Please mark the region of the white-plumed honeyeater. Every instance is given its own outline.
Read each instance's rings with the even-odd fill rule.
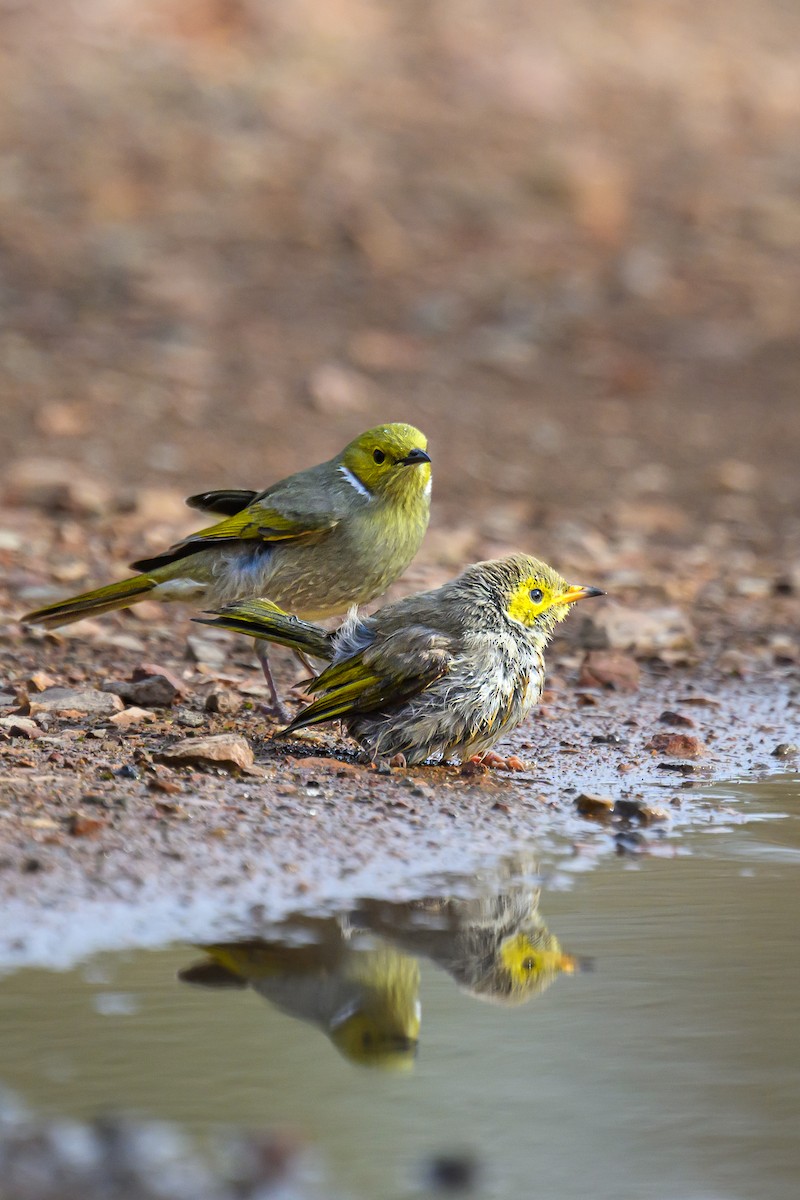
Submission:
[[[483,753],[522,722],[541,695],[544,678],[544,649],[556,625],[566,617],[575,601],[602,594],[597,588],[570,585],[545,563],[522,553],[469,566],[459,577],[437,589],[400,600],[365,618],[353,611],[338,630],[330,632],[286,614],[262,599],[225,607],[217,616],[199,620],[287,646],[330,663],[306,687],[317,697],[295,717],[284,732],[290,733],[321,722],[339,719],[374,760],[402,754],[410,765],[430,759],[461,759]]]
[[[186,602],[206,609],[259,596],[312,621],[343,613],[350,605],[367,603],[399,577],[416,554],[429,522],[431,471],[425,435],[408,424],[396,423],[375,427],[360,435],[331,460],[290,476],[264,490],[228,490],[207,492],[188,498],[189,506],[225,517],[159,554],[133,563],[137,576],[29,612],[22,620],[52,627],[132,605],[143,599]],[[263,645],[259,653],[275,707],[280,708]]]
[[[513,885],[496,894],[486,894],[470,899],[446,896],[402,903],[383,900],[364,900],[351,918],[356,926],[366,928],[411,954],[427,957],[448,972],[461,988],[476,998],[506,1005],[519,1005],[543,993],[561,974],[570,974],[586,968],[588,962],[565,952],[538,912],[540,889]]]
[[[419,997],[420,974],[418,961],[387,944],[360,946],[328,929],[324,942],[297,945],[261,940],[203,946],[210,958],[180,972],[182,981],[212,988],[244,988],[248,986],[288,1016],[308,1022],[322,1030],[345,1058],[359,1065],[405,1071],[414,1065],[420,1032],[421,1011]]]

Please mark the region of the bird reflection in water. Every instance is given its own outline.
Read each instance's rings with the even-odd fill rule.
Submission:
[[[209,958],[178,973],[184,982],[210,987],[252,988],[282,1012],[319,1027],[347,1060],[363,1065],[397,1070],[410,1069],[416,1053],[420,1029],[419,962],[390,945],[353,933],[345,920],[305,918],[285,929],[282,939],[262,939],[202,946]]]
[[[539,914],[540,888],[508,882],[502,891],[466,899],[458,897],[436,897],[401,904],[378,900],[364,901],[350,917],[354,925],[368,930],[408,953],[427,958],[449,973],[462,989],[475,998],[506,1005],[521,1004],[544,992],[560,974],[571,974],[590,967],[590,960],[580,959],[564,951]]]
[[[414,1064],[420,1032],[419,958],[426,958],[444,970],[472,997],[507,1005],[520,1004],[544,992],[560,974],[571,974],[589,964],[564,951],[538,914],[539,888],[513,883],[510,878],[501,891],[468,899],[446,896],[406,902],[363,900],[354,911],[336,918],[302,918],[280,928],[273,938],[203,946],[208,958],[180,972],[182,981],[208,987],[252,988],[282,1012],[319,1027],[349,1062],[403,1071]]]

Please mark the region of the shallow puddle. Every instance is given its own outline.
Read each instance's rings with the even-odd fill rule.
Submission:
[[[172,1119],[201,1134],[222,1122],[297,1128],[319,1147],[340,1192],[357,1200],[424,1195],[423,1168],[435,1154],[465,1152],[478,1162],[476,1197],[537,1196],[569,1200],[795,1200],[800,1178],[800,1037],[797,1019],[800,959],[796,909],[800,891],[800,779],[786,778],[706,789],[707,795],[730,802],[730,824],[695,825],[662,856],[602,857],[592,871],[548,870],[539,887],[535,847],[506,860],[479,880],[455,880],[411,901],[362,901],[326,918],[303,916],[274,927],[257,916],[248,942],[100,954],[68,971],[25,968],[0,979],[0,1082],[36,1113],[89,1117],[110,1109]]]

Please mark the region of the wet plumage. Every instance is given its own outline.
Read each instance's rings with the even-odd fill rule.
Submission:
[[[539,911],[540,888],[509,880],[499,891],[481,892],[474,897],[442,896],[403,902],[381,899],[363,900],[350,918],[354,927],[367,929],[409,954],[427,957],[448,972],[463,990],[478,999],[505,1005],[519,1005],[543,993],[561,974],[571,974],[588,966],[588,962],[565,952],[554,934],[547,927]],[[520,859],[499,865],[500,873],[522,866]]]
[[[367,618],[352,612],[338,630],[330,633],[292,617],[259,600],[228,607],[208,622],[301,649],[309,655],[329,660],[329,665],[310,682],[309,689],[316,697],[287,727],[287,734],[324,721],[341,719],[350,734],[376,759],[402,754],[410,765],[430,759],[460,759],[483,753],[522,722],[541,695],[544,679],[544,649],[557,623],[565,618],[573,602],[599,593],[597,589],[572,587],[548,565],[522,553],[474,565],[454,580],[437,589],[390,604]]]

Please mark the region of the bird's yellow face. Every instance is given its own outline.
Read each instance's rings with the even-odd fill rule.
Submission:
[[[395,499],[414,499],[429,495],[431,479],[430,457],[427,452],[427,438],[417,429],[407,424],[396,423],[376,427],[365,432],[347,446],[342,455],[342,464],[372,496],[390,496]]]
[[[357,1012],[329,1034],[335,1046],[348,1060],[360,1065],[398,1071],[407,1071],[413,1068],[417,1052],[420,1024],[418,1016],[409,1012],[407,1021],[400,1023],[393,1019],[397,1015],[391,1012],[383,1013]]]
[[[574,974],[577,963],[575,957],[563,952],[558,941],[553,935],[548,935],[537,946],[522,931],[504,940],[500,947],[499,957],[515,988],[524,990],[531,989],[546,976],[554,977],[560,973]]]
[[[554,572],[549,570],[526,575],[520,579],[511,592],[506,605],[506,613],[512,619],[527,627],[541,626],[548,628],[565,619],[573,603],[582,599],[603,594],[600,589],[570,585]]]

